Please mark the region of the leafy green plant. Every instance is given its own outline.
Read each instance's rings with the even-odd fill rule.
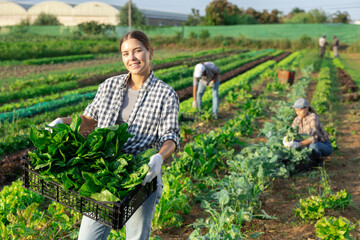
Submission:
[[[200,118],[205,122],[209,122],[212,118],[212,113],[211,109],[210,109],[203,111]]]
[[[0,192],[0,223],[1,221],[5,224],[8,224],[7,216],[10,214],[16,214],[16,209],[23,209],[29,206],[33,203],[38,203],[40,204],[44,202],[44,197],[38,194],[26,189],[22,187],[22,181],[18,180],[13,182],[10,186],[5,186]]]
[[[338,149],[337,141],[336,137],[337,135],[337,131],[336,127],[335,127],[333,122],[326,124],[326,126],[324,126],[325,130],[328,134],[333,148],[334,150],[337,149]]]
[[[230,104],[233,104],[237,102],[237,99],[239,95],[239,93],[240,92],[236,91],[231,90],[225,98],[225,101]]]
[[[106,128],[97,128],[85,139],[79,132],[81,121],[80,116],[74,116],[70,126],[63,124],[59,124],[52,128],[52,132],[47,130],[43,130],[32,128],[30,134],[30,138],[36,148],[35,150],[28,153],[32,164],[44,179],[53,180],[58,182],[62,185],[64,189],[72,189],[78,191],[80,195],[90,197],[100,201],[118,201],[128,194],[127,193],[140,183],[148,171],[149,153],[140,154],[135,158],[129,154],[125,154],[121,152],[122,148],[125,143],[132,135],[127,132],[127,124],[116,125]]]
[[[325,212],[325,207],[321,197],[317,196],[311,196],[308,198],[304,199],[300,199],[299,203],[296,209],[295,210],[295,215],[306,221],[309,220],[315,220],[319,219],[324,216]]]
[[[316,236],[321,239],[325,240],[342,239],[353,239],[350,233],[350,231],[354,230],[355,228],[347,218],[339,216],[341,217],[338,218],[330,216],[328,217],[324,217],[317,221],[315,225],[316,231]]]
[[[344,189],[339,191],[334,194],[329,195],[324,197],[325,207],[331,209],[343,209],[348,206],[352,203],[352,198],[350,194],[348,193],[346,189]]]
[[[329,177],[324,168],[320,168],[321,178],[320,184],[321,188],[321,196],[323,200],[326,209],[343,209],[348,206],[352,203],[352,198],[350,194],[348,193],[346,189],[341,190],[335,193],[332,191]]]
[[[17,209],[16,214],[10,213],[7,217],[9,224],[5,225],[0,221],[1,235],[2,239],[37,239],[40,235],[44,239],[59,239],[63,237],[67,237],[73,239],[77,237],[77,231],[73,225],[81,218],[81,214],[71,211],[71,213],[65,212],[65,207],[58,203],[54,202],[49,205],[47,211],[45,212],[39,210],[39,204],[35,202],[24,209]],[[71,217],[67,216],[71,214]]]
[[[309,136],[308,134],[299,134],[298,132],[298,128],[297,126],[295,127],[289,127],[286,133],[286,139],[285,137],[286,142],[297,141],[301,141],[306,139],[310,137]]]
[[[185,190],[189,188],[191,182],[189,177],[185,177],[178,173],[174,173],[172,169],[168,168],[163,176],[163,193],[159,203],[156,208],[155,214],[153,220],[153,229],[162,229],[168,227],[180,227],[183,223],[183,219],[181,213],[185,214],[189,214],[190,212],[189,198],[186,194]]]

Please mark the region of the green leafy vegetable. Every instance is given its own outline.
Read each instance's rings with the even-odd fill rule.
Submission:
[[[30,159],[35,168],[44,179],[56,181],[62,185],[64,189],[70,189],[78,191],[80,195],[93,198],[100,201],[118,201],[142,182],[142,180],[149,170],[148,164],[150,156],[157,152],[156,149],[150,149],[134,157],[121,151],[124,145],[132,135],[127,132],[128,124],[116,125],[105,128],[97,128],[85,139],[79,132],[81,122],[81,118],[75,115],[70,125],[61,124],[51,127],[52,131],[42,130],[31,127],[30,138],[36,148],[34,151],[29,152]]]
[[[309,138],[309,135],[304,133],[300,134],[298,132],[298,127],[291,127],[287,130],[286,137],[286,141],[289,142],[297,140],[297,141],[301,141]]]
[[[316,236],[321,239],[327,240],[336,239],[353,239],[350,234],[350,231],[354,230],[355,228],[353,224],[347,219],[345,217],[341,217],[341,216],[338,218],[330,216],[328,217],[324,217],[317,221],[315,225],[316,229]]]

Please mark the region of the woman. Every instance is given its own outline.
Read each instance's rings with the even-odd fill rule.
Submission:
[[[292,128],[298,126],[300,134],[304,133],[309,135],[311,137],[300,142],[296,141],[286,142],[284,138],[284,146],[294,148],[304,147],[308,147],[312,149],[312,153],[311,158],[315,160],[319,159],[323,156],[328,156],[332,153],[333,149],[328,135],[320,121],[318,116],[315,112],[309,105],[308,101],[304,98],[297,99],[292,107],[294,108],[297,115],[292,124]]]
[[[83,121],[79,132],[87,132],[96,126],[103,127],[125,123],[129,125],[128,132],[133,135],[123,147],[123,151],[135,155],[150,148],[156,148],[160,151],[151,157],[149,164],[150,168],[142,183],[144,185],[158,175],[158,189],[143,204],[126,223],[125,227],[126,239],[149,239],[152,221],[156,206],[160,199],[162,192],[161,166],[164,159],[168,158],[178,147],[180,135],[178,123],[179,100],[175,91],[169,86],[155,77],[151,68],[151,60],[154,54],[148,38],[142,31],[132,31],[124,35],[120,42],[120,50],[123,62],[129,73],[112,77],[100,85],[93,101],[87,107],[81,117]],[[106,239],[110,232],[110,228],[87,217],[83,216],[78,239],[82,240],[101,239]],[[70,123],[72,118],[59,118],[48,125],[52,126],[60,122]]]

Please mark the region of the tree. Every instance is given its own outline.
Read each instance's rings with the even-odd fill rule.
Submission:
[[[260,18],[257,20],[261,23],[259,24],[264,24],[268,23],[270,17],[268,12],[266,11],[268,10],[262,10],[264,11],[260,14]]]
[[[305,13],[305,10],[301,9],[297,7],[295,7],[295,9],[294,7],[290,13],[288,14],[293,15],[300,13]]]
[[[278,11],[277,9],[273,9],[270,14],[269,16],[268,23],[280,23],[280,15],[282,15],[282,12]]]
[[[317,9],[313,9],[306,13],[301,11],[300,11],[297,13],[295,13],[287,19],[284,20],[285,23],[325,23],[329,22],[329,18],[327,14],[322,10]]]
[[[245,10],[245,14],[246,14],[252,17],[258,21],[260,24],[261,14],[261,13],[252,8],[247,8],[249,9]]]
[[[135,26],[137,26],[146,25],[146,21],[145,17],[142,12],[138,9],[134,3],[131,3],[131,24]],[[128,25],[128,10],[129,2],[120,8],[119,17],[119,21],[120,25]]]
[[[308,14],[304,12],[299,12],[301,13],[297,13],[284,20],[285,23],[293,24],[306,23],[310,23],[310,20]]]
[[[210,25],[228,25],[237,24],[236,18],[237,19],[241,13],[239,9],[236,5],[234,5],[226,0],[213,0],[206,8],[206,14],[205,19],[207,24]]]
[[[307,14],[309,18],[310,23],[327,23],[329,18],[326,13],[322,10],[316,9],[311,9]]]
[[[99,24],[98,22],[94,21],[89,21],[91,22],[86,22],[79,24],[78,25],[79,30],[89,35],[94,35],[103,34],[107,31],[114,31],[114,26],[107,24]]]
[[[41,12],[38,17],[35,21],[33,25],[42,26],[50,26],[61,25],[61,24],[58,20],[55,15],[44,13],[46,12]]]
[[[259,23],[258,20],[251,16],[247,14],[242,14],[239,18],[238,22],[239,20],[238,24],[257,24]]]
[[[188,18],[184,25],[189,26],[196,26],[204,22],[204,17],[201,17],[199,13],[199,10],[197,9],[192,8],[192,10],[191,8],[192,14],[188,15]]]
[[[344,23],[349,24],[350,20],[350,16],[349,16],[348,12],[344,11],[343,13],[339,11],[338,11],[332,15],[332,22],[337,23]]]

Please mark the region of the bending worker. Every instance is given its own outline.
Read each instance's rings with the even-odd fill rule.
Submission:
[[[220,69],[212,62],[203,62],[196,65],[194,70],[193,77],[193,107],[198,107],[196,108],[201,109],[202,97],[204,94],[207,86],[210,86],[212,89],[212,114],[215,119],[217,119],[218,111],[219,100],[218,91],[220,83]]]
[[[328,135],[320,121],[318,116],[312,107],[310,107],[308,101],[304,98],[297,99],[292,107],[295,111],[297,116],[292,123],[292,127],[298,127],[299,135],[304,133],[309,135],[309,138],[299,142],[298,141],[284,142],[284,146],[293,148],[306,147],[312,149],[312,153],[310,157],[315,161],[320,160],[322,156],[328,156],[332,153],[333,149]]]

